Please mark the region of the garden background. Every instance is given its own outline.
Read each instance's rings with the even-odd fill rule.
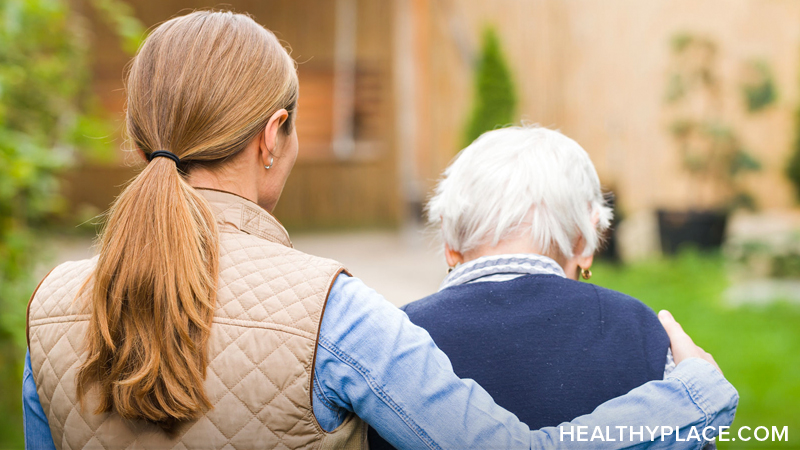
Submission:
[[[280,35],[298,62],[301,88],[299,133],[301,155],[276,212],[300,250],[338,259],[398,306],[435,291],[445,272],[444,258],[423,222],[422,206],[439,174],[458,150],[483,131],[522,121],[560,129],[587,149],[617,210],[617,221],[591,281],[635,296],[655,309],[669,308],[695,340],[714,356],[742,397],[734,426],[789,426],[789,443],[728,443],[720,448],[800,448],[792,438],[800,427],[800,25],[800,3],[792,0],[603,0],[472,0],[240,0],[219,6],[250,14]],[[151,26],[189,9],[218,6],[199,0],[0,0],[0,415],[0,448],[22,448],[20,387],[25,346],[25,304],[40,278],[58,262],[92,255],[91,242],[102,223],[102,214],[124,183],[142,167],[123,138],[124,67]]]

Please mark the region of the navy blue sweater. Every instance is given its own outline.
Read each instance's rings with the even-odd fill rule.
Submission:
[[[489,392],[497,403],[515,414],[532,429],[556,425],[591,412],[605,401],[624,394],[647,381],[663,378],[669,339],[653,311],[641,302],[625,294],[553,275],[526,275],[506,282],[481,282],[451,287],[403,307],[412,322],[427,330],[439,348],[447,354],[457,376],[473,379]],[[370,434],[370,448],[388,448],[372,430]]]

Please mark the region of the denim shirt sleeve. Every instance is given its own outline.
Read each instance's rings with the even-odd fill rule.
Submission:
[[[22,389],[23,405],[23,424],[25,439],[25,449],[55,450],[54,444],[48,421],[40,402],[35,382],[32,375],[30,352],[27,351],[23,375],[23,385]]]
[[[489,394],[472,380],[457,378],[445,354],[438,349],[426,331],[412,324],[404,313],[356,278],[340,275],[332,287],[322,322],[318,344],[314,386],[314,412],[323,428],[330,431],[341,422],[349,411],[357,414],[395,447],[430,449],[470,448],[539,449],[578,448],[616,449],[621,448],[701,448],[703,441],[686,439],[688,427],[718,427],[707,432],[707,436],[717,435],[719,425],[730,426],[738,400],[737,392],[711,364],[698,359],[685,360],[664,380],[650,382],[600,406],[592,413],[558,426],[532,431],[512,414],[494,403]],[[634,432],[623,439],[583,442],[578,441],[578,427],[588,427],[590,436],[595,427],[602,429],[604,435],[614,439],[618,426],[630,427]],[[661,438],[661,426],[681,427],[680,440],[672,433]],[[660,428],[653,441],[646,426]]]

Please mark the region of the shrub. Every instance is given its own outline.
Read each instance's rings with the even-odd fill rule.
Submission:
[[[112,150],[107,142],[87,137],[107,133],[108,127],[99,112],[90,90],[89,47],[84,19],[75,14],[67,0],[0,0],[0,91],[0,413],[5,417],[0,423],[0,447],[19,447],[22,439],[20,388],[25,341],[26,302],[36,284],[31,275],[38,256],[34,230],[64,210],[64,203],[59,195],[58,175],[82,154],[97,154]],[[130,6],[115,0],[93,0],[93,4],[111,24],[120,24],[119,33],[129,48],[142,36],[143,29],[130,15]]]
[[[792,183],[793,184],[797,201],[800,202],[800,111],[797,111],[795,120],[796,124],[795,127],[796,133],[792,157],[791,155],[787,169],[787,176]]]

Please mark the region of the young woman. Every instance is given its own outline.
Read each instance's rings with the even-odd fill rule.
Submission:
[[[339,263],[295,251],[285,230],[271,214],[299,152],[294,123],[299,88],[294,64],[272,33],[242,14],[201,11],[173,19],[153,30],[133,62],[127,82],[127,130],[134,145],[149,162],[112,205],[97,258],[59,265],[43,280],[30,301],[28,323],[29,352],[23,389],[28,447],[87,448],[364,448],[366,422],[399,448],[570,448],[555,428],[533,431],[499,406],[475,382],[459,379],[427,333],[359,280],[348,275]],[[685,427],[729,425],[738,400],[735,389],[724,379],[710,356],[697,347],[674,321],[665,319],[674,339],[676,359],[681,363],[670,378],[637,389],[564,426],[664,425]],[[605,444],[609,448],[625,448],[643,440],[653,447],[693,447],[697,444],[632,436],[629,440]]]

